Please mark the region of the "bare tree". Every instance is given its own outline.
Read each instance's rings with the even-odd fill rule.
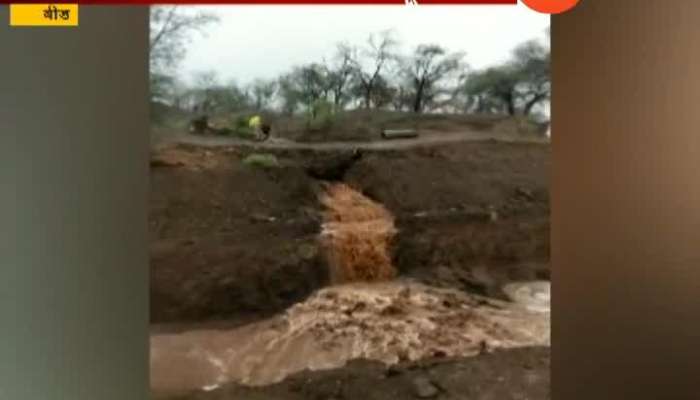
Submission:
[[[535,106],[549,99],[551,90],[550,65],[550,50],[534,39],[522,44],[515,49],[513,53],[513,62],[520,77],[520,83],[517,88],[519,98],[523,103],[523,115],[530,115]]]
[[[389,63],[395,59],[395,49],[398,44],[392,31],[388,30],[375,34],[371,34],[368,39],[366,47],[360,52],[359,57],[353,58],[354,72],[357,81],[357,85],[362,96],[364,106],[367,110],[371,107],[372,98],[380,80],[382,73]]]
[[[280,77],[277,82],[278,91],[277,92],[281,100],[283,112],[290,114],[294,113],[301,105],[307,110],[311,110],[312,106],[320,101],[328,101],[332,90],[328,70],[323,64],[317,63],[311,63],[301,66],[295,67],[291,72]]]
[[[504,112],[510,115],[519,114],[530,117],[535,106],[549,99],[550,95],[550,50],[538,41],[528,41],[518,46],[513,52],[511,60],[504,64],[471,74],[464,85],[465,92],[473,99],[478,112]]]
[[[216,16],[209,13],[200,12],[194,13],[189,13],[177,6],[155,6],[151,8],[150,19],[150,54],[149,58],[151,71],[160,72],[175,67],[184,56],[186,50],[185,45],[190,34],[195,31],[202,32],[204,27],[219,20]]]
[[[482,113],[505,113],[512,116],[516,114],[517,110],[517,103],[518,95],[516,89],[519,83],[519,77],[517,72],[512,65],[504,65],[489,68],[471,74],[465,83],[464,87],[465,91],[473,100],[477,112]]]
[[[204,113],[210,113],[217,107],[216,94],[219,84],[218,74],[212,70],[195,73],[194,81],[195,88],[199,94],[200,99],[195,109]]]
[[[322,65],[317,63],[310,64],[296,68],[293,73],[294,80],[296,88],[299,92],[302,103],[308,107],[319,100],[323,99],[327,99],[330,91],[330,87],[326,68]]]
[[[253,102],[254,108],[258,111],[265,109],[269,106],[277,90],[277,81],[269,81],[261,79],[257,79],[249,86],[249,92]]]
[[[293,74],[289,73],[280,77],[277,82],[278,90],[277,94],[281,100],[281,104],[282,112],[288,115],[291,115],[295,113],[301,103],[301,94],[297,87]]]
[[[443,80],[453,77],[451,75],[459,72],[462,65],[462,60],[464,57],[464,53],[450,53],[444,48],[435,44],[424,44],[416,47],[414,54],[404,60],[402,69],[413,95],[412,110],[417,113],[422,112],[428,103],[434,101],[439,94],[447,93],[447,89],[440,86]]]
[[[218,85],[219,81],[218,75],[216,71],[210,70],[200,71],[195,74],[194,79],[195,86],[201,89],[208,89]]]
[[[342,108],[348,100],[348,89],[353,73],[353,62],[356,58],[357,49],[346,43],[338,43],[332,65],[328,68],[328,79],[335,109],[338,110]]]
[[[389,81],[382,76],[379,76],[375,84],[371,97],[371,102],[375,109],[383,109],[388,106],[392,105],[394,96],[396,95],[395,89],[391,86]]]
[[[207,25],[218,20],[215,16],[205,13],[189,13],[176,6],[153,6],[150,13],[150,51],[149,58],[151,93],[151,100],[161,101],[164,93],[173,89],[168,87],[174,82],[173,72],[186,53],[186,43],[189,36],[193,31],[201,31]]]

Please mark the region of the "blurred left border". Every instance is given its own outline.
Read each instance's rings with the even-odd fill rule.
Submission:
[[[10,27],[9,6],[0,6],[0,46],[3,60],[0,64],[0,191],[0,214],[3,223],[0,238],[0,399],[143,400],[148,398],[147,290],[148,286],[147,230],[148,162],[148,7],[80,6],[80,25],[63,30],[52,27]]]

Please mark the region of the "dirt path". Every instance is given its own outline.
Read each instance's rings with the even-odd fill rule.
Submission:
[[[441,132],[423,131],[419,137],[388,140],[340,142],[296,142],[281,138],[272,137],[267,142],[255,142],[226,137],[206,136],[197,136],[186,134],[173,136],[163,140],[162,144],[171,143],[181,143],[197,145],[208,147],[247,146],[256,149],[291,149],[302,150],[335,151],[357,148],[365,150],[390,150],[405,149],[423,146],[427,146],[466,141],[481,141],[491,139],[506,142],[546,142],[546,139],[533,136],[515,136],[511,134],[498,134],[488,131],[467,131]]]

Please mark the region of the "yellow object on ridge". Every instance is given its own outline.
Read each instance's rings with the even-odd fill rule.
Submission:
[[[260,126],[261,124],[261,120],[260,116],[256,115],[256,116],[251,117],[249,121],[249,127],[254,128],[256,128]]]

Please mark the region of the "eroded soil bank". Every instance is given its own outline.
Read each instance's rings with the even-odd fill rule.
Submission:
[[[290,150],[275,151],[280,167],[267,169],[252,167],[241,162],[252,151],[240,148],[208,148],[180,145],[156,151],[151,176],[151,319],[161,330],[181,324],[225,321],[229,324],[268,317],[307,297],[314,290],[325,286],[330,279],[325,257],[317,239],[323,225],[323,206],[318,200],[324,189],[319,181],[308,176],[308,166],[335,160],[336,153]],[[528,143],[465,142],[440,146],[367,154],[347,171],[345,182],[391,212],[397,232],[391,244],[392,263],[400,274],[434,286],[457,288],[504,298],[500,288],[509,281],[549,279],[549,214],[548,191],[549,149],[548,145]]]
[[[465,142],[395,151],[368,152],[345,168],[342,185],[322,183],[309,172],[344,164],[348,156],[345,151],[274,150],[279,165],[270,168],[247,165],[242,161],[254,150],[241,148],[208,148],[180,145],[157,151],[152,165],[151,252],[152,382],[156,399],[392,399],[415,398],[494,399],[549,398],[548,346],[549,342],[548,290],[529,291],[512,283],[549,279],[548,145],[530,143]],[[380,283],[345,285],[322,289],[330,284],[369,279]],[[534,300],[534,308],[504,300]],[[354,362],[358,357],[380,363]],[[252,389],[244,385],[268,385]]]

